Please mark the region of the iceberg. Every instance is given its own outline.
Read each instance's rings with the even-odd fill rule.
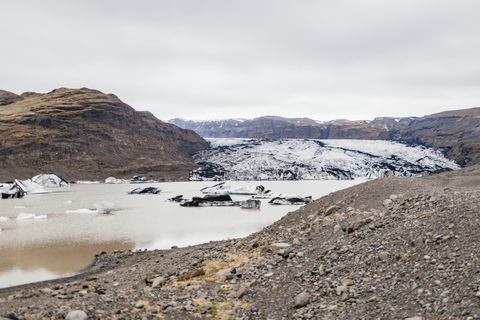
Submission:
[[[152,180],[148,180],[144,177],[135,176],[131,179],[118,179],[114,177],[109,177],[105,179],[105,183],[108,184],[120,184],[139,183],[156,183],[159,181]]]
[[[250,199],[242,201],[233,201],[229,194],[219,194],[215,195],[207,195],[202,198],[200,197],[194,197],[190,200],[183,199],[179,196],[168,200],[172,201],[181,202],[180,205],[187,207],[196,207],[219,206],[237,206],[246,209],[256,209],[260,208],[261,202],[260,200]]]
[[[226,194],[235,195],[255,195],[264,194],[270,192],[269,190],[265,190],[264,186],[260,185],[255,187],[251,186],[244,186],[233,188],[223,182],[213,186],[204,188],[200,190],[203,194],[218,195]]]
[[[23,197],[25,193],[18,185],[14,184],[15,185],[11,186],[9,190],[5,191],[4,190],[1,194],[2,199],[13,198],[21,198]]]
[[[94,205],[96,208],[98,213],[108,214],[109,213],[115,208],[115,204],[108,202],[101,201],[103,202],[95,203]]]
[[[165,201],[172,202],[176,202],[181,203],[187,201],[186,199],[183,199],[183,195],[177,195],[177,196],[170,198],[169,198]]]
[[[42,194],[51,193],[51,191],[47,191],[42,188],[42,186],[36,183],[29,179],[27,180],[23,180],[21,181],[16,179],[15,181],[15,185],[16,185],[23,190],[22,191],[26,194]]]
[[[70,185],[66,180],[55,174],[41,174],[33,177],[31,180],[36,183],[44,187],[51,188],[65,187],[69,187]]]
[[[277,197],[270,200],[269,203],[275,205],[302,205],[310,203],[312,201],[312,197],[310,196],[305,197],[295,196],[288,196],[284,197]]]
[[[131,194],[157,194],[161,192],[161,188],[149,187],[145,188],[136,188],[126,193]]]
[[[125,184],[130,182],[127,180],[122,179],[118,179],[114,177],[109,177],[105,179],[105,183],[108,184]]]
[[[249,199],[244,201],[240,204],[240,207],[243,209],[259,209],[261,205],[261,200]]]

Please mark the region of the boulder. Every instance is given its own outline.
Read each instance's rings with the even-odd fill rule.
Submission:
[[[310,302],[310,296],[307,292],[303,292],[299,294],[294,298],[294,304],[295,308],[300,308],[305,306],[309,304]]]
[[[83,311],[79,310],[77,310],[69,312],[65,318],[67,320],[88,320],[88,318],[87,314]]]

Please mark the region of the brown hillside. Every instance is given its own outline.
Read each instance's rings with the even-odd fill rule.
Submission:
[[[7,180],[15,178],[29,178],[36,174],[54,172],[68,179],[103,179],[112,175],[118,177],[130,177],[137,174],[159,179],[187,179],[189,171],[197,167],[190,159],[189,155],[206,147],[206,142],[193,131],[178,128],[174,125],[162,122],[148,112],[138,112],[113,95],[90,89],[71,89],[61,88],[46,94],[25,93],[20,96],[4,91],[0,91],[0,180]]]

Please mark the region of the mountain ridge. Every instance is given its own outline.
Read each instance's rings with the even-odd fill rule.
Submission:
[[[446,111],[421,117],[407,117],[403,118],[385,117],[378,117],[373,120],[348,120],[340,119],[322,122],[307,118],[286,118],[274,116],[268,116],[251,119],[232,119],[208,121],[190,121],[176,118],[168,121],[183,128],[193,130],[203,137],[208,138],[242,138],[265,139],[347,139],[370,140],[390,140],[415,145],[421,145],[442,150],[448,158],[463,166],[480,163],[480,107],[460,110]]]

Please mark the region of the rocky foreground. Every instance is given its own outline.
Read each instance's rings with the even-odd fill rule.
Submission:
[[[0,290],[0,315],[8,319],[192,319],[202,318],[223,319],[478,319],[480,315],[480,243],[478,235],[480,220],[480,165],[457,171],[421,178],[382,178],[325,196],[289,214],[276,223],[249,237],[168,250],[134,252],[122,251],[99,254],[97,264],[90,270],[74,277]]]

